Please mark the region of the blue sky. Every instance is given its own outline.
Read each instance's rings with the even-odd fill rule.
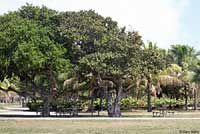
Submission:
[[[181,27],[185,32],[187,35],[186,39],[184,39],[188,41],[188,44],[195,45],[196,47],[196,48],[200,49],[200,13],[199,15],[200,11],[200,1],[198,0],[191,0],[190,3],[190,4],[184,11],[182,17],[182,27]]]
[[[60,11],[73,11],[93,9],[100,14],[104,16],[110,16],[115,20],[119,22],[119,26],[126,26],[130,30],[137,30],[143,36],[143,40],[146,41],[150,40],[157,43],[159,47],[164,48],[169,48],[173,44],[186,44],[192,46],[200,51],[200,15],[199,17],[200,9],[200,0],[0,0],[0,14],[6,13],[9,11],[17,10],[21,6],[25,4],[26,2],[31,3],[34,5],[44,5],[50,8]]]

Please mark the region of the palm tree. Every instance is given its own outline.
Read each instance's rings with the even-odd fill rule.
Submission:
[[[197,63],[194,67],[194,73],[192,81],[193,81],[193,87],[194,101],[194,110],[197,110],[198,91],[200,90],[198,90],[200,87],[200,62],[198,58],[199,55],[200,57],[200,51],[199,51],[195,54],[196,60],[197,58]]]
[[[190,67],[192,65],[196,58],[195,57],[195,52],[194,48],[187,45],[183,45],[177,44],[179,45],[172,45],[170,50],[169,51],[169,55],[171,58],[172,62],[173,62],[180,66],[184,69]]]
[[[193,82],[195,82],[200,81],[200,79],[197,77],[200,77],[199,75],[198,68],[199,58],[198,60],[197,56],[200,55],[200,52],[199,52],[195,54],[195,52],[194,48],[187,45],[183,45],[177,44],[179,45],[172,45],[170,50],[169,51],[169,55],[171,58],[172,62],[176,63],[177,64],[181,67],[182,67],[183,71],[181,75],[180,79],[188,83],[189,84],[191,89],[193,89],[193,94],[194,92],[194,98],[196,98],[195,96],[196,90],[194,90],[195,88],[196,89]],[[193,102],[196,102],[196,100],[194,99],[195,101]]]
[[[152,43],[150,40],[146,46],[144,46],[144,53],[145,65],[144,63],[143,68],[145,68],[144,75],[146,78],[148,84],[147,85],[147,111],[150,112],[152,111],[151,102],[151,92],[153,81],[156,76],[160,70],[161,69],[163,68],[165,62],[164,59],[163,50],[158,48],[156,44],[157,43]]]

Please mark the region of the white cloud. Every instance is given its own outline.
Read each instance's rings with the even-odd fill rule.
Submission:
[[[104,16],[111,16],[114,20],[118,21],[120,26],[126,26],[133,29],[138,31],[143,37],[144,41],[150,40],[154,42],[157,42],[160,47],[166,48],[170,45],[175,43],[182,38],[184,38],[180,36],[183,35],[180,25],[181,25],[181,16],[184,8],[189,5],[189,0],[58,0],[17,0],[18,2],[23,3],[27,2],[32,3],[35,5],[44,5],[51,8],[61,11],[74,10],[76,11],[84,9],[92,9]],[[8,0],[6,1],[12,1]],[[7,0],[2,0],[5,1]]]

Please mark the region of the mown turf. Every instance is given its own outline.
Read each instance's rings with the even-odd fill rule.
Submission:
[[[177,134],[183,132],[183,131],[200,133],[200,120],[142,120],[122,121],[118,121],[120,120],[114,121],[107,120],[97,121],[79,121],[51,120],[49,121],[45,120],[41,121],[35,120],[8,120],[6,121],[0,121],[0,134]]]

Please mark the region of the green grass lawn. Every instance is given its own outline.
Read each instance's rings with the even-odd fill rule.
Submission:
[[[30,120],[19,120],[21,119],[15,120],[0,120],[0,134],[178,134],[182,133],[193,134],[200,134],[200,120],[191,120],[193,119],[185,120],[172,119],[168,120],[159,120],[157,117],[156,120],[127,120]],[[200,118],[200,111],[196,111],[190,110],[186,111],[175,111],[175,118]],[[123,112],[123,117],[133,117],[131,118],[137,117],[142,118],[146,117],[148,118],[152,118],[152,113],[149,113],[144,110],[136,110],[132,112]],[[104,118],[108,113],[104,111],[100,113]],[[162,116],[158,118],[163,118]]]
[[[27,120],[9,120],[5,121],[0,121],[0,134],[177,134],[181,132],[179,131],[195,131],[200,133],[200,120],[144,120],[122,121],[110,121],[106,120],[98,121],[75,121],[53,120],[49,121]]]
[[[18,107],[22,106],[18,103],[0,103],[0,111],[2,109],[6,109],[8,107]]]

